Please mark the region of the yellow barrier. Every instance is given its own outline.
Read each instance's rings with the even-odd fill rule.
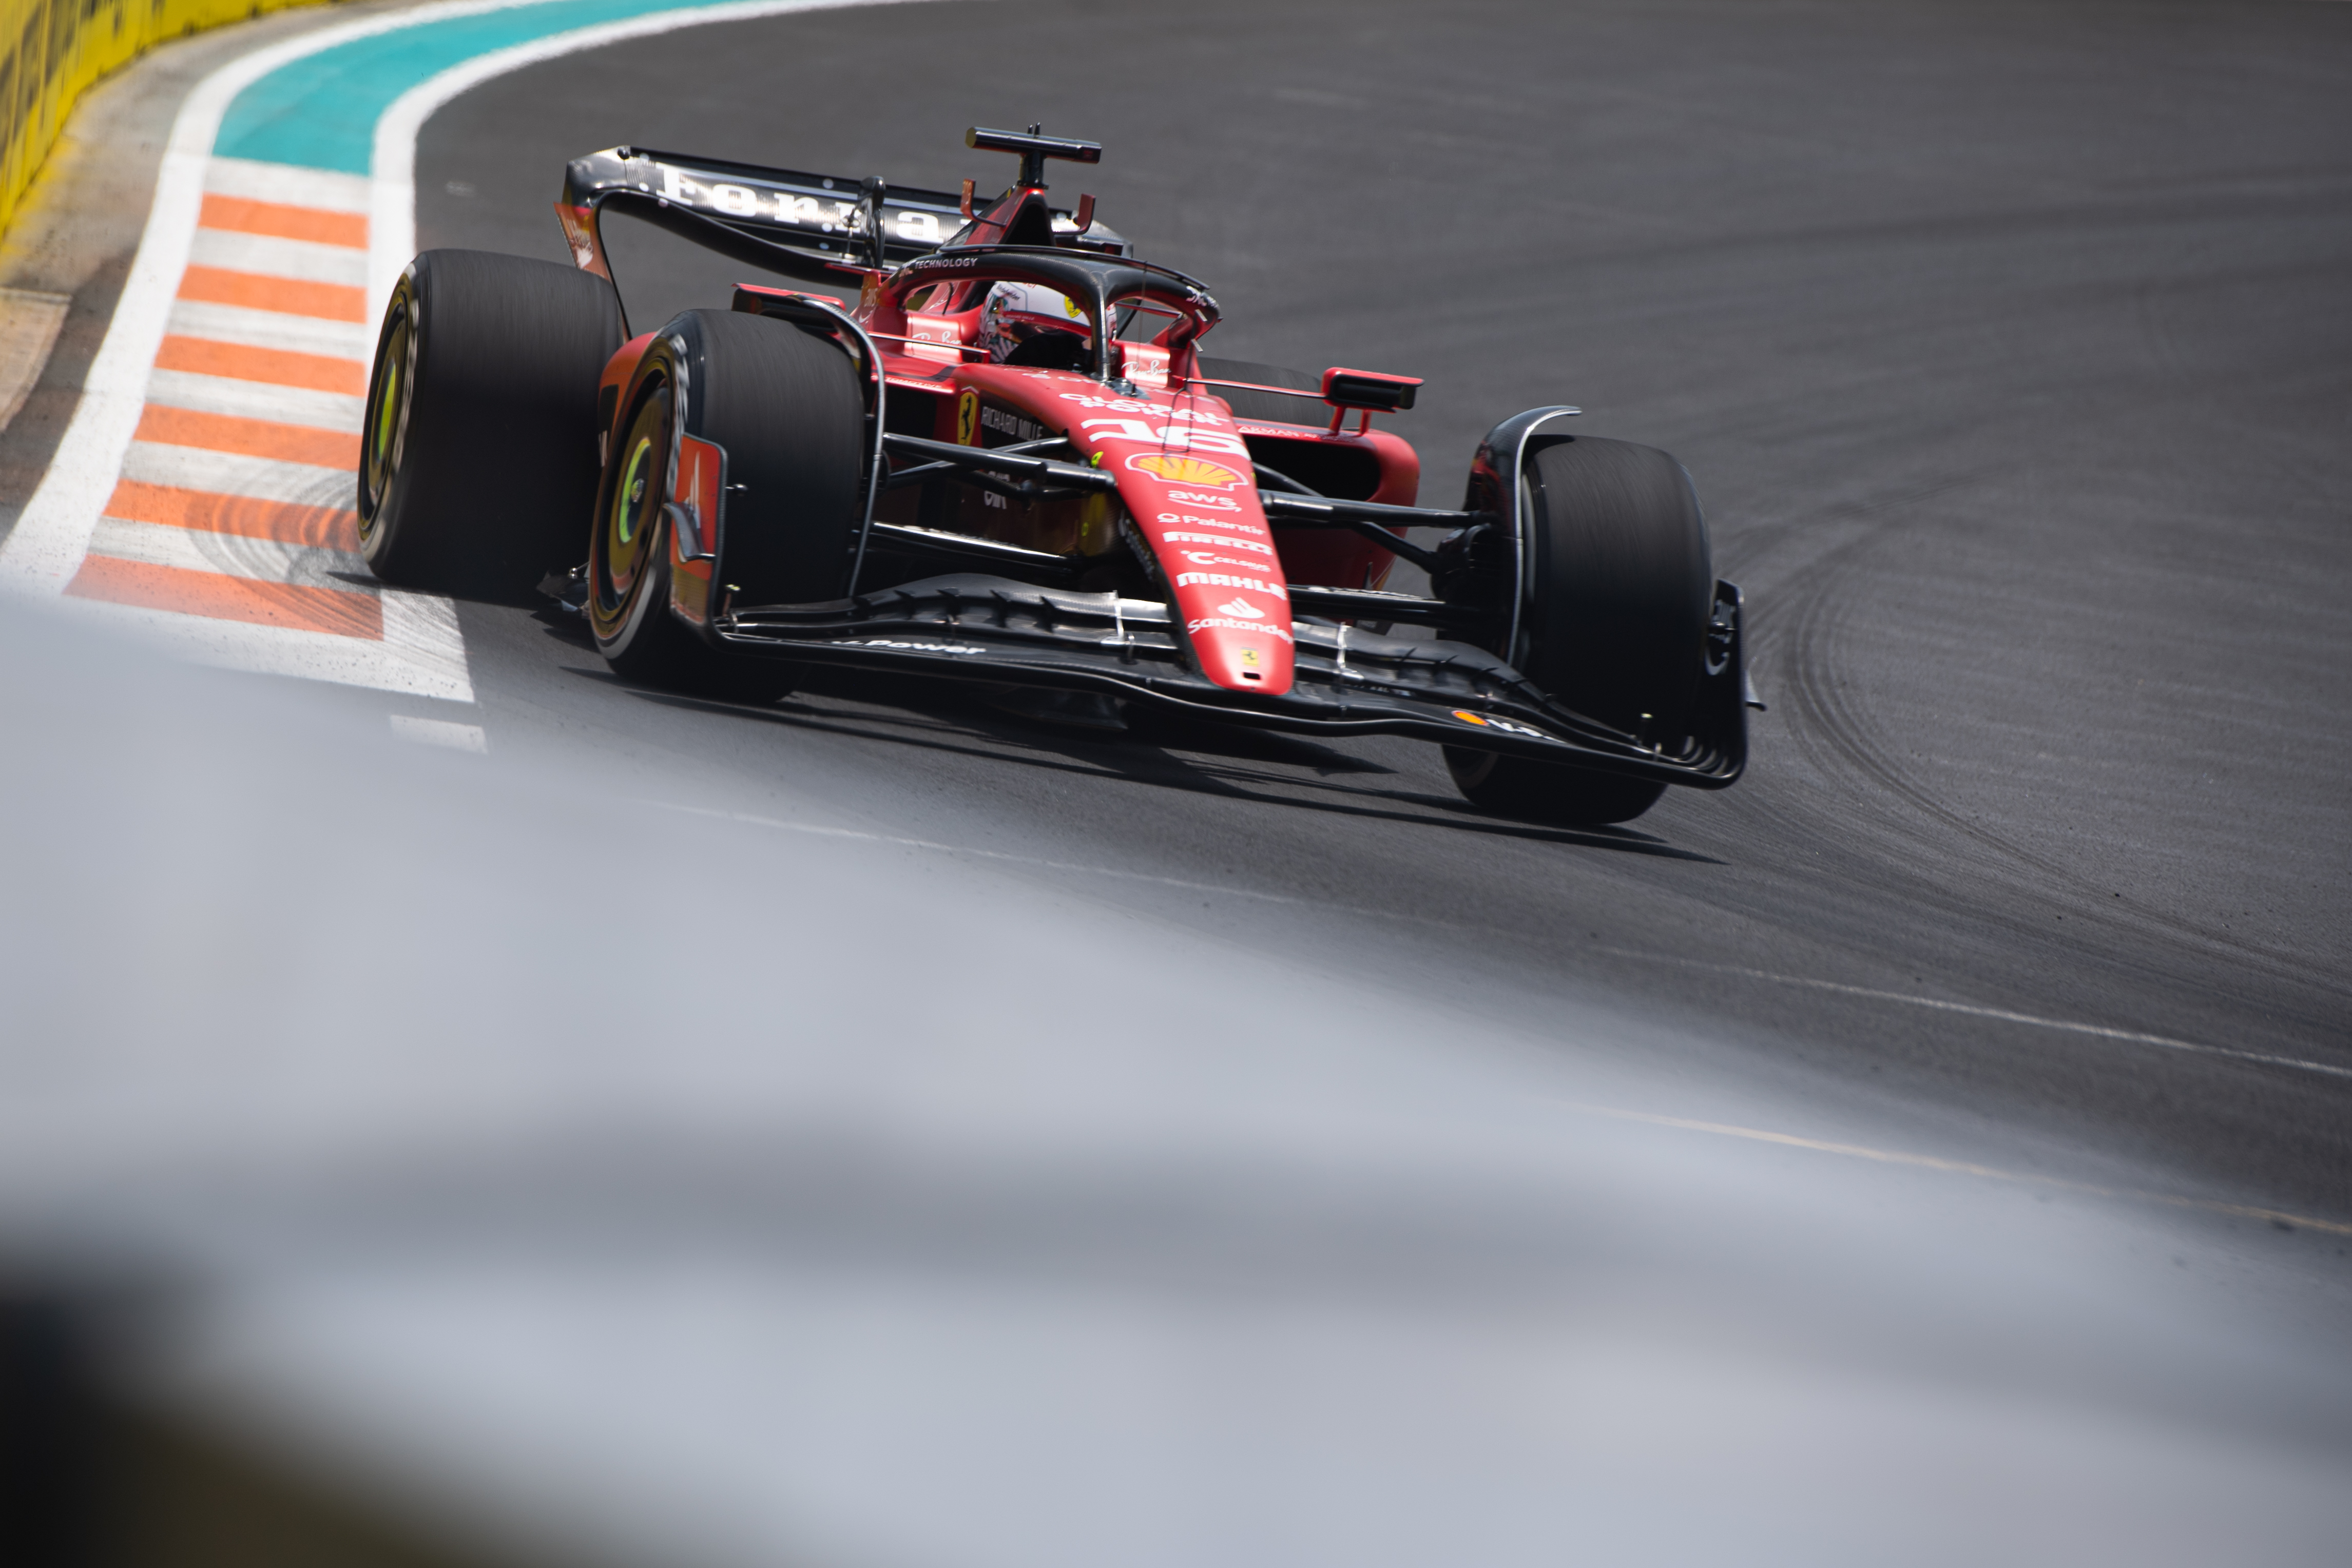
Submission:
[[[92,83],[160,41],[317,0],[0,0],[0,43],[7,50],[0,59],[0,229],[4,229],[56,140],[77,99]]]

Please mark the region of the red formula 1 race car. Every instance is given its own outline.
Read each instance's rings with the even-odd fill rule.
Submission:
[[[875,668],[1036,692],[1039,706],[1111,722],[1118,703],[1156,705],[1236,723],[1325,735],[1396,733],[1437,741],[1469,799],[1504,812],[1588,824],[1633,819],[1673,784],[1721,789],[1739,778],[1747,748],[1739,593],[1714,578],[1704,522],[1686,474],[1663,451],[1566,434],[1567,407],[1537,408],[1497,423],[1476,452],[1460,510],[1417,507],[1420,459],[1372,416],[1412,406],[1416,380],[1339,368],[1311,378],[1202,355],[1220,309],[1200,282],[1136,258],[1083,197],[1072,211],[1048,204],[1045,161],[1098,162],[1099,147],[1041,134],[971,131],[967,144],[1019,156],[1019,179],[992,204],[952,193],[618,148],[571,163],[558,212],[579,267],[468,251],[427,251],[410,264],[387,308],[372,376],[357,498],[365,557],[392,583],[499,595],[543,583],[585,614],[604,658],[630,679],[778,696],[815,665]],[[598,225],[617,210],[762,272],[857,296],[740,285],[729,309],[689,309],[652,332],[629,335]],[[1399,556],[1426,570],[1431,596],[1382,589]],[[1450,530],[1433,549],[1402,537],[1414,524]]]

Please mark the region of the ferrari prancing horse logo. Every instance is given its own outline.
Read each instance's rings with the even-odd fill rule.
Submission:
[[[968,389],[960,395],[957,410],[956,444],[969,445],[975,444],[980,408],[980,400],[977,392]]]

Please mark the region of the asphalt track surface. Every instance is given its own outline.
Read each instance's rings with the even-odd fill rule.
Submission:
[[[1433,747],[1399,741],[1312,742],[1147,720],[1114,742],[1038,729],[937,688],[840,682],[758,711],[674,699],[615,684],[574,627],[528,606],[460,607],[482,723],[495,752],[553,748],[615,773],[644,768],[680,803],[971,849],[1062,891],[1524,1023],[1565,998],[1601,998],[1724,1043],[1694,1074],[1756,1079],[1928,1153],[2352,1220],[2352,749],[2343,675],[2352,643],[2352,7],[2335,5],[1212,4],[897,5],[693,29],[562,59],[489,82],[429,120],[417,150],[418,242],[564,257],[550,206],[567,157],[624,142],[928,185],[1003,182],[1010,165],[960,146],[965,125],[1027,123],[1106,143],[1101,168],[1056,174],[1154,259],[1205,278],[1226,308],[1219,351],[1310,369],[1343,362],[1425,376],[1423,403],[1399,424],[1424,454],[1424,501],[1452,505],[1478,434],[1513,410],[1560,400],[1587,409],[1581,430],[1665,446],[1695,474],[1722,573],[1748,591],[1758,715],[1749,777],[1727,794],[1677,792],[1626,831],[1555,831],[1482,817],[1457,800]],[[722,300],[734,269],[657,240],[616,245],[634,320]],[[2340,1237],[2271,1239],[2336,1271]],[[1055,955],[1037,954],[1040,1015],[1050,1017]]]

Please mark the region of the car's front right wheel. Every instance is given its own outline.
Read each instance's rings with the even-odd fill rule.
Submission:
[[[1527,616],[1520,647],[1505,651],[1525,674],[1564,706],[1643,739],[1677,738],[1686,733],[1706,663],[1706,636],[1715,583],[1705,521],[1687,475],[1671,455],[1654,448],[1608,439],[1575,437],[1549,440],[1530,456],[1521,478],[1527,497],[1520,524],[1528,530]],[[1568,824],[1606,824],[1632,821],[1654,805],[1666,786],[1638,777],[1448,746],[1444,757],[1456,785],[1472,802],[1500,813]]]

